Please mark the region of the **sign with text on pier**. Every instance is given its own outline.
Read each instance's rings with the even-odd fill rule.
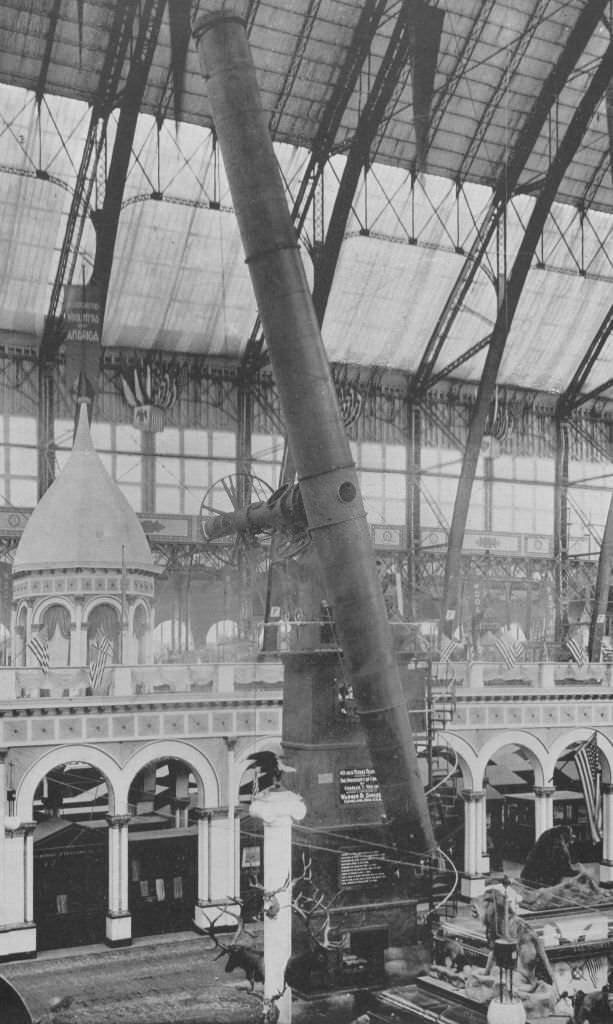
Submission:
[[[371,850],[357,850],[353,851],[341,851],[339,859],[339,875],[338,882],[339,888],[360,887],[367,885],[374,885],[386,879],[387,875],[385,868],[385,855]]]
[[[361,768],[343,768],[339,770],[340,800],[341,804],[360,804],[381,802],[381,796],[379,786],[374,769],[369,767]]]

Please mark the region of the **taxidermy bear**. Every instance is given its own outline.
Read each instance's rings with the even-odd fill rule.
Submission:
[[[541,887],[558,885],[563,879],[577,876],[580,872],[572,867],[570,852],[572,833],[569,827],[561,825],[553,827],[543,832],[538,839],[529,854],[520,876],[521,880],[528,885]]]

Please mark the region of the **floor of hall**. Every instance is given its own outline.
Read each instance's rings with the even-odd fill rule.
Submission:
[[[0,965],[0,973],[19,993],[25,1001],[34,1021],[43,1024],[251,1024],[262,1019],[261,985],[256,985],[256,995],[249,994],[249,985],[240,970],[227,975],[224,970],[225,958],[216,959],[208,937],[187,932],[137,939],[129,948],[113,949],[100,945],[40,953],[35,960],[10,962]],[[292,1009],[293,1024],[347,1024],[359,1015],[351,995],[339,995],[312,1002],[294,999]],[[63,1002],[57,1010],[50,1009],[59,999]]]

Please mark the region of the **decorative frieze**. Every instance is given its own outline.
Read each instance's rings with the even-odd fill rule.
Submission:
[[[120,596],[122,589],[122,576],[121,571],[108,570],[103,572],[99,569],[85,569],[79,572],[54,572],[16,576],[13,581],[13,600],[45,596],[53,594],[75,597],[102,593]],[[143,596],[154,598],[154,579],[149,575],[131,571],[123,577],[124,592],[127,597]]]

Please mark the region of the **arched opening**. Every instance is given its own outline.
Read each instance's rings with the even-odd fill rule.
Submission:
[[[133,624],[133,632],[136,644],[136,662],[140,665],[145,664],[146,660],[146,641],[148,625],[148,618],[146,608],[142,605],[138,605],[135,610]]]
[[[45,609],[41,617],[41,630],[46,639],[50,666],[64,667],[70,664],[71,632],[71,618],[70,613],[66,607],[60,604],[53,604]]]
[[[92,663],[95,659],[98,647],[103,639],[109,640],[112,645],[112,652],[111,661],[118,664],[121,660],[120,643],[120,622],[117,609],[111,604],[98,604],[90,611],[87,623],[87,640],[88,662]]]
[[[566,825],[572,834],[571,855],[574,862],[580,862],[584,865],[599,863],[602,858],[602,810],[601,785],[602,765],[595,734],[586,740],[571,743],[556,761],[553,778],[555,790],[553,801],[553,825]]]
[[[25,667],[27,663],[27,610],[24,605],[20,610],[17,617],[16,630],[15,657],[15,663],[17,667]]]
[[[489,760],[485,771],[484,784],[486,804],[485,826],[486,830],[486,848],[490,862],[490,870],[494,873],[505,871],[518,872],[535,842],[535,777],[534,754],[517,744],[510,744],[498,749]]]
[[[87,944],[104,941],[108,883],[108,827],[106,817],[109,812],[109,792],[106,780],[98,768],[84,762],[67,762],[50,770],[36,788],[33,802],[34,838],[34,914],[37,927],[37,949],[42,950]]]
[[[175,617],[158,622],[153,632],[153,653],[154,661],[158,663],[172,663],[186,660],[186,653],[193,648],[193,638],[191,632],[186,629],[185,623],[181,622]]]
[[[189,764],[177,757],[151,761],[137,773],[130,786],[128,798],[131,816],[128,835],[129,861],[129,908],[132,915],[132,933],[134,937],[190,929],[196,899],[197,859],[197,829],[192,810],[199,802],[197,782]]]

